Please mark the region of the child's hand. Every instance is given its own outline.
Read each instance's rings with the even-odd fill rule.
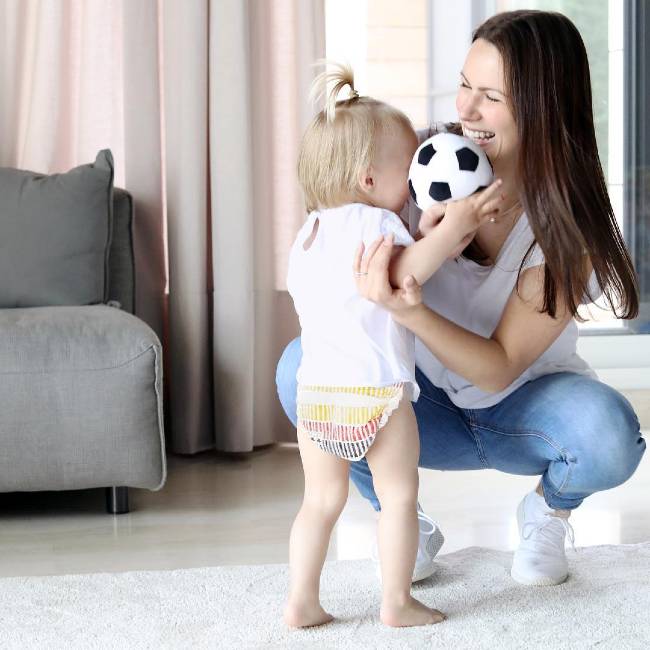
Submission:
[[[422,213],[418,227],[421,234],[425,236],[443,222],[446,229],[451,229],[454,233],[457,242],[469,243],[477,229],[487,220],[497,215],[503,197],[496,192],[503,182],[499,179],[482,191],[464,199],[443,204],[434,204]]]
[[[497,216],[504,197],[499,192],[502,181],[498,179],[487,188],[464,199],[447,203],[444,213],[444,218],[439,226],[445,229],[453,231],[455,240],[459,242],[472,238],[475,233],[486,221]]]
[[[442,221],[446,210],[446,204],[439,203],[435,203],[424,211],[422,213],[418,225],[418,229],[422,236],[426,236],[430,232]]]

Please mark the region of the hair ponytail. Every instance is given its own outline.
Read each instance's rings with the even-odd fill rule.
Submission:
[[[367,96],[359,96],[354,85],[354,73],[349,65],[321,61],[320,65],[326,64],[330,68],[318,74],[312,86],[311,99],[315,102],[325,95],[325,108],[317,113],[306,130],[301,145],[297,164],[298,179],[303,192],[307,211],[335,207],[359,200],[359,176],[362,170],[367,170],[374,162],[378,139],[384,132],[392,132],[416,139],[410,120],[402,111],[385,103]],[[342,100],[337,98],[346,85],[350,88],[349,98]]]
[[[310,94],[310,99],[314,104],[323,96],[325,96],[325,106],[324,111],[328,123],[334,122],[337,105],[341,103],[347,104],[359,98],[359,94],[355,88],[354,83],[354,72],[349,64],[340,63],[321,60],[315,65],[321,65],[330,66],[334,69],[326,69],[318,75],[313,82]],[[348,99],[341,102],[338,101],[338,96],[345,86],[350,86],[350,93]],[[327,93],[327,88],[332,83],[332,87]]]

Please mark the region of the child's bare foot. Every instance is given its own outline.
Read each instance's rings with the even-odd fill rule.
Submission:
[[[283,617],[285,622],[289,627],[298,628],[322,625],[333,620],[333,616],[326,612],[318,602],[311,604],[303,602],[294,605],[290,602],[285,606]]]
[[[445,616],[437,610],[429,608],[414,598],[410,596],[405,602],[394,601],[389,603],[385,601],[382,604],[380,611],[380,620],[386,625],[393,627],[402,627],[428,625],[438,623],[445,620]]]

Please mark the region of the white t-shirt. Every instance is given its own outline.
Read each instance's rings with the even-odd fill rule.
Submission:
[[[423,302],[435,312],[468,330],[485,337],[490,337],[500,320],[507,302],[514,289],[520,264],[534,238],[526,214],[521,215],[502,247],[493,266],[482,266],[461,256],[458,260],[447,260],[423,286]],[[462,408],[483,408],[496,404],[527,381],[552,373],[567,371],[595,377],[595,372],[575,353],[579,329],[573,319],[549,348],[525,371],[503,391],[496,393],[487,393],[442,365],[426,346],[416,337],[416,364],[433,384],[443,389],[455,405]],[[521,271],[544,263],[544,255],[536,245]],[[409,209],[410,231],[415,232],[419,218],[419,209]],[[592,297],[596,295],[592,284]]]
[[[302,361],[297,373],[298,383],[305,385],[382,387],[404,382],[405,394],[413,401],[417,400],[419,389],[415,380],[414,337],[409,330],[395,323],[385,309],[361,297],[357,291],[352,268],[355,252],[361,241],[368,246],[380,236],[393,233],[396,245],[408,246],[415,242],[399,217],[390,211],[357,203],[312,212],[298,234],[290,253],[287,284],[297,312],[302,330]],[[307,251],[302,246],[312,233],[316,219],[320,220],[317,235]]]

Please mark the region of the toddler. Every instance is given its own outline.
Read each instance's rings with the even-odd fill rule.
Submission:
[[[391,283],[399,288],[409,276],[422,285],[450,255],[457,255],[490,210],[482,206],[449,224],[444,220],[416,243],[398,216],[408,197],[408,169],[419,142],[408,118],[394,107],[356,92],[351,68],[337,65],[333,72],[323,72],[314,83],[316,93],[333,82],[324,110],[317,114],[303,137],[297,171],[309,215],[291,250],[287,284],[301,323],[303,356],[297,377],[298,440],[305,479],[304,500],[290,532],[290,592],[283,619],[292,628],[323,624],[333,619],[319,604],[319,583],[331,531],[348,498],[348,464],[366,456],[381,506],[378,528],[379,557],[382,575],[381,621],[389,626],[409,626],[439,623],[445,616],[410,596],[410,589],[418,542],[417,503],[419,444],[417,426],[411,402],[417,400],[419,389],[415,380],[414,335],[393,321],[389,312],[357,294],[353,265],[360,242],[365,246],[377,245],[379,238],[391,238],[397,246],[390,268]],[[337,102],[339,92],[349,85],[350,97]]]

